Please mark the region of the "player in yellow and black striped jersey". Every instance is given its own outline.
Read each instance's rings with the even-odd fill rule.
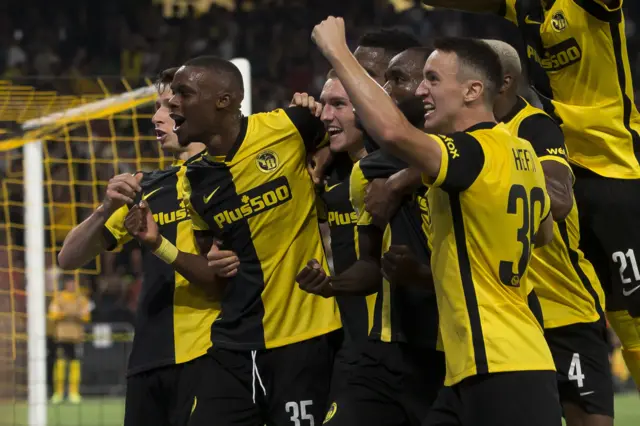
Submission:
[[[382,90],[369,80],[347,50],[344,23],[340,18],[330,17],[314,28],[313,39],[338,74],[366,130],[381,146],[423,172],[424,181],[433,187],[427,192],[433,231],[432,270],[440,318],[440,326],[446,357],[448,390],[441,392],[424,424],[442,424],[444,416],[452,424],[478,424],[561,425],[561,417],[553,360],[544,338],[542,328],[526,303],[531,285],[526,276],[532,248],[551,242],[553,225],[542,169],[530,143],[513,135],[502,125],[494,123],[493,104],[503,80],[500,60],[487,44],[477,40],[454,38],[435,40],[434,51],[424,66],[424,79],[416,92],[424,102],[425,128],[448,136],[426,134],[412,126]]]
[[[640,248],[640,228],[635,224],[640,211],[640,114],[636,108],[625,31],[625,18],[622,10],[623,0],[423,0],[424,3],[473,11],[485,11],[499,14],[518,26],[526,44],[530,79],[547,112],[561,124],[576,178],[574,193],[579,210],[582,249],[600,277],[607,299],[607,310],[613,312],[612,317],[623,317],[626,309],[631,316],[640,317],[640,276],[637,259]],[[640,339],[633,339],[622,344],[631,347],[640,346]],[[619,333],[627,336],[640,335],[640,329],[630,334],[621,329]],[[639,362],[629,370],[640,370]],[[616,330],[616,320],[611,324]]]
[[[362,158],[366,153],[363,144],[363,135],[357,124],[353,108],[338,78],[330,71],[320,96],[320,101],[323,106],[321,117],[329,136],[329,148],[334,158],[325,173],[324,184],[319,188],[321,211],[326,211],[326,220],[330,233],[330,243],[333,256],[333,274],[340,274],[349,268],[357,259],[357,236],[356,229],[357,217],[349,198],[349,181],[354,162]],[[354,346],[368,339],[369,323],[368,318],[375,302],[375,294],[367,296],[355,295],[336,296],[336,300],[339,306],[343,327],[343,341],[335,357],[331,394],[335,395],[345,383],[352,366],[356,363],[359,356]],[[397,54],[410,47],[419,46],[419,41],[410,33],[400,30],[385,28],[368,32],[360,39],[354,53],[357,60],[379,84],[385,84],[385,71],[390,60]]]
[[[392,243],[409,245],[424,262],[428,262],[429,253],[424,232],[426,201],[424,197],[425,188],[407,196],[385,231],[385,224],[375,224],[363,208],[366,189],[373,179],[385,179],[400,169],[407,167],[405,163],[380,150],[376,150],[355,163],[351,174],[349,191],[354,210],[358,213],[357,233],[359,244],[359,260],[348,269],[328,280],[328,290],[336,295],[353,291],[373,292],[376,296],[369,327],[369,341],[358,345],[359,356],[350,368],[345,387],[334,394],[330,410],[325,421],[335,426],[359,424],[420,424],[444,382],[444,354],[436,351],[438,323],[435,297],[421,289],[383,280],[380,274],[380,255]],[[415,91],[421,80],[422,65],[432,50],[418,47],[408,49],[392,58],[385,73],[385,89],[408,117],[419,124],[422,119],[422,103],[415,96]],[[301,287],[305,288],[316,279],[310,267],[299,275]],[[370,142],[364,145],[371,148],[376,144]],[[366,288],[365,281],[372,281]]]
[[[512,133],[530,142],[541,162],[551,202],[551,210],[555,220],[553,241],[544,247],[534,250],[530,265],[529,277],[540,300],[544,317],[545,337],[551,350],[558,373],[558,387],[568,425],[594,425],[613,424],[613,384],[609,360],[609,346],[604,315],[604,294],[594,268],[579,249],[580,235],[577,206],[573,202],[572,182],[573,178],[567,158],[563,135],[559,125],[543,111],[530,105],[517,95],[518,83],[521,78],[520,59],[515,49],[506,43],[494,40],[486,40],[501,58],[504,72],[504,84],[494,107],[495,114],[509,129]]]
[[[212,348],[200,373],[202,377],[189,422],[190,426],[210,424],[211,419],[220,419],[228,424],[289,424],[293,418],[320,419],[324,413],[330,383],[333,353],[332,332],[342,327],[335,300],[310,295],[297,288],[294,276],[308,258],[315,257],[326,267],[316,208],[314,187],[306,168],[306,150],[315,150],[325,135],[323,123],[307,108],[296,107],[242,117],[239,109],[244,90],[241,73],[231,62],[215,57],[204,56],[188,61],[176,74],[171,86],[175,95],[170,101],[178,134],[205,141],[207,152],[188,164],[184,183],[185,197],[195,230],[199,234],[201,254],[208,250],[208,259],[178,250],[159,234],[158,227],[144,203],[135,207],[128,217],[128,228],[141,241],[192,281],[208,288],[212,297],[221,300],[221,314],[211,326]],[[209,248],[202,234],[216,242]]]
[[[209,336],[210,328],[219,311],[219,305],[209,300],[204,292],[191,284],[171,267],[147,250],[143,250],[143,286],[137,307],[134,342],[129,359],[124,426],[135,426],[143,424],[171,425],[186,421],[193,398],[193,388],[197,382],[196,359],[201,358],[211,345]],[[169,116],[168,101],[172,95],[169,86],[176,68],[163,72],[157,83],[159,95],[153,120],[162,149],[175,155],[174,163],[168,169],[142,173],[135,177],[130,174],[117,175],[109,183],[105,200],[94,214],[73,230],[67,237],[59,256],[60,266],[64,269],[74,269],[80,267],[105,250],[111,250],[132,240],[123,223],[130,208],[125,203],[143,199],[148,202],[163,232],[169,240],[186,252],[197,253],[190,218],[183,203],[182,184],[186,171],[185,160],[202,151],[205,146],[196,142],[182,148],[173,130],[174,122]]]

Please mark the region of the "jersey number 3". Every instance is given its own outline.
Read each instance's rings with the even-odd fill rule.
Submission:
[[[517,272],[514,272],[514,262],[505,260],[500,261],[499,270],[500,279],[503,284],[509,286],[518,287],[521,279],[529,262],[536,231],[536,225],[539,221],[536,217],[536,204],[538,204],[540,209],[540,215],[544,211],[545,197],[543,189],[539,187],[533,187],[529,193],[523,185],[515,184],[510,189],[507,208],[507,214],[522,215],[522,225],[517,232],[517,240],[522,246],[522,252],[518,263]]]

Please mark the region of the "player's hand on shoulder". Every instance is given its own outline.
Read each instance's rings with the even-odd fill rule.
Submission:
[[[134,175],[130,173],[124,173],[113,177],[109,180],[102,205],[108,212],[113,212],[126,204],[131,204],[133,203],[137,193],[141,192],[142,189],[140,185],[143,175],[141,172]]]
[[[214,272],[218,276],[225,278],[230,278],[237,275],[240,262],[236,253],[229,250],[220,250],[218,241],[214,241],[207,255],[208,265]]]
[[[296,281],[302,290],[312,294],[318,295],[327,298],[333,296],[333,291],[331,285],[331,278],[327,275],[322,266],[316,259],[312,259],[307,264],[298,274],[296,277]]]
[[[316,101],[314,97],[304,92],[302,93],[296,92],[293,97],[290,103],[290,107],[297,107],[308,108],[311,113],[316,117],[320,117],[322,113],[323,106],[320,102]]]
[[[337,49],[344,47],[348,49],[346,39],[344,18],[339,17],[330,16],[314,27],[311,36],[314,42],[325,56],[329,56],[335,53]]]
[[[383,229],[389,222],[399,207],[402,199],[396,193],[392,191],[389,185],[387,185],[387,179],[379,178],[371,181],[366,187],[364,201],[365,205],[365,209],[372,217],[375,225]]]
[[[326,171],[333,159],[332,153],[328,147],[324,147],[308,155],[307,162],[307,170],[311,177],[315,185],[322,185],[324,182]]]
[[[124,222],[125,228],[133,237],[153,250],[158,248],[162,240],[158,226],[154,219],[151,211],[147,202],[143,200],[139,203],[133,206],[129,211]]]

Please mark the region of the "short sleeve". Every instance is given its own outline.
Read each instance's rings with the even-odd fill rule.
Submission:
[[[358,216],[358,220],[357,224],[360,226],[367,226],[372,224],[372,217],[365,209],[365,205],[364,201],[366,188],[369,182],[364,175],[361,166],[361,160],[354,164],[350,179],[350,200],[354,210]]]
[[[305,147],[308,152],[313,152],[328,144],[328,137],[324,125],[320,119],[312,114],[307,108],[299,107],[290,107],[285,109],[285,112],[302,137]]]
[[[499,11],[499,15],[503,17],[511,22],[516,25],[518,25],[517,10],[519,0],[503,0],[502,4]]]
[[[614,0],[611,5],[606,4],[606,2],[599,0],[573,0],[574,3],[586,12],[597,19],[604,22],[615,22],[621,19],[621,11],[623,0]]]
[[[124,222],[129,210],[129,206],[124,205],[112,214],[104,225],[103,235],[107,243],[107,250],[111,251],[117,247],[126,244],[132,238],[126,230],[124,226]]]
[[[206,231],[210,229],[202,217],[198,214],[193,205],[191,201],[192,189],[190,181],[187,175],[185,175],[182,185],[182,194],[181,194],[184,204],[186,210],[191,220],[192,224],[192,229],[195,231]]]
[[[462,132],[458,132],[447,136],[441,135],[429,135],[440,144],[442,152],[440,170],[435,181],[431,182],[429,178],[423,175],[423,181],[430,186],[439,187],[448,192],[460,192],[469,188],[480,174],[484,165],[485,158],[483,149],[477,139],[468,133]]]
[[[56,295],[50,303],[48,311],[48,319],[54,321],[60,319],[62,315],[61,316],[61,311],[58,298]]]
[[[549,160],[559,162],[569,167],[567,156],[567,151],[562,130],[556,122],[548,116],[544,114],[536,114],[528,117],[522,121],[518,129],[518,137],[529,141],[533,147],[536,154],[541,162]]]
[[[378,178],[388,178],[400,171],[407,168],[408,164],[402,161],[382,150],[378,150],[360,159],[359,166],[366,180],[371,181]]]

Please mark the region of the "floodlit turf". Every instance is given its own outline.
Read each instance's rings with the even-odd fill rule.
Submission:
[[[121,426],[124,413],[123,399],[94,399],[85,398],[81,404],[76,405],[65,403],[58,405],[50,405],[48,415],[49,422],[47,426]],[[616,396],[616,415],[615,426],[640,426],[640,397],[635,393]],[[28,426],[26,405],[22,403],[13,404],[4,403],[0,405],[0,426]]]

